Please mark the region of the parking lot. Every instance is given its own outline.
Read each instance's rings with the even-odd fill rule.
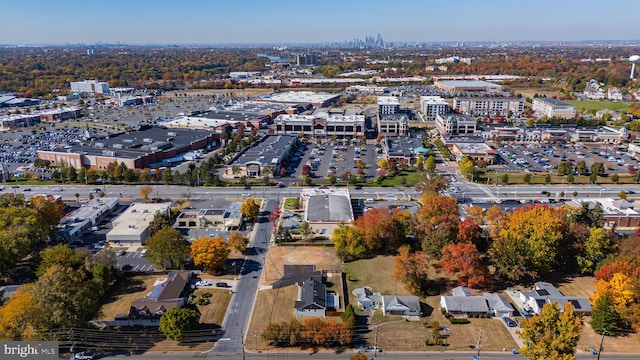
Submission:
[[[134,271],[143,272],[148,272],[155,271],[154,266],[149,263],[146,257],[143,256],[141,252],[135,251],[126,251],[122,256],[116,256],[117,262],[117,267],[120,269],[126,269]]]
[[[350,172],[353,176],[357,175],[357,161],[361,159],[363,166],[363,172],[368,180],[376,176],[377,168],[376,162],[383,156],[376,153],[374,145],[354,145],[350,144],[345,140],[337,140],[335,141],[328,141],[324,144],[320,145],[309,143],[304,150],[299,154],[299,160],[295,160],[298,156],[294,156],[294,161],[291,169],[291,176],[298,177],[302,176],[302,169],[304,165],[309,165],[315,178],[320,178],[333,175],[339,177],[346,172]]]
[[[640,168],[640,163],[634,159],[625,151],[612,146],[608,146],[592,144],[571,144],[563,145],[541,144],[517,144],[515,145],[503,145],[497,148],[504,170],[514,172],[556,172],[559,163],[563,161],[569,161],[574,168],[579,161],[584,161],[588,170],[595,161],[602,163],[607,174],[628,174],[631,168],[636,169]]]

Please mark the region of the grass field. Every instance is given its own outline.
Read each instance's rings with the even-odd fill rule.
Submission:
[[[524,178],[527,173],[506,173],[508,177],[508,184],[526,184]],[[493,185],[496,180],[496,172],[487,172],[475,182],[480,183],[487,183]],[[528,173],[531,177],[531,184],[545,184],[545,180],[546,174],[535,173]],[[624,172],[623,174],[618,174],[619,178],[618,184],[635,184],[635,180],[633,176]],[[567,176],[551,173],[551,184],[565,184],[569,185],[566,180]],[[583,175],[576,175],[574,178],[574,184],[590,184],[589,176]],[[597,180],[597,184],[614,184],[611,175],[608,176],[598,176]],[[498,181],[501,186],[505,184],[500,180],[504,173],[505,172],[498,172],[497,175]]]
[[[395,260],[395,256],[379,256],[374,258],[355,261],[345,264],[345,271],[348,279],[347,284],[350,297],[353,289],[366,286],[371,287],[372,291],[381,293],[385,295],[410,295],[402,285],[402,284],[391,277]],[[355,297],[352,298],[355,302]]]
[[[247,334],[247,341],[246,346],[253,351],[257,350],[264,350],[270,347],[268,343],[261,339],[261,334],[265,327],[270,323],[294,320],[295,316],[294,308],[297,297],[297,285],[290,285],[285,287],[277,289],[261,290],[258,293],[253,313]]]
[[[591,110],[598,111],[604,109],[608,109],[616,111],[626,111],[631,105],[631,103],[625,102],[596,101],[572,101],[565,101],[575,107],[577,111],[587,111]]]
[[[201,295],[208,292],[212,294],[210,300],[210,304],[202,306],[196,305],[201,314],[200,323],[204,324],[221,326],[228,307],[228,305],[231,299],[231,293],[227,290],[212,288],[199,288],[194,291],[194,293],[198,299]]]
[[[420,173],[416,171],[405,171],[391,177],[387,177],[379,184],[382,186],[413,186],[424,179],[424,176]]]
[[[114,320],[115,314],[125,314],[129,313],[131,303],[137,299],[145,296],[152,290],[154,282],[158,279],[166,278],[166,276],[158,275],[135,275],[137,276],[127,277],[123,279],[116,285],[116,289],[112,292],[110,297],[101,308],[97,320],[105,320],[109,321]]]

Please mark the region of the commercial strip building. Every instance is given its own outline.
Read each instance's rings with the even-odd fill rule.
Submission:
[[[542,98],[538,97],[533,99],[533,103],[532,108],[534,112],[535,116],[539,118],[545,116],[548,118],[555,118],[570,119],[575,118],[576,114],[576,109],[571,105],[562,101],[556,99],[548,98]]]
[[[299,140],[298,136],[294,135],[267,135],[261,140],[242,152],[232,161],[225,166],[224,177],[229,178],[245,176],[250,177],[271,176],[279,172],[283,163],[291,154]],[[234,173],[234,168],[239,171]],[[269,171],[265,172],[265,168]]]
[[[442,97],[438,96],[420,96],[420,109],[425,116],[427,121],[435,121],[437,114],[447,114],[450,110],[450,106]]]
[[[480,131],[480,136],[487,141],[499,141],[523,143],[534,142],[553,142],[558,141],[578,143],[587,142],[592,142],[606,144],[620,144],[629,138],[629,134],[625,128],[616,129],[610,127],[582,128],[572,125],[561,127],[538,127],[516,126],[498,126],[484,125]],[[631,149],[633,144],[629,144],[629,148]],[[631,154],[633,150],[629,150]]]
[[[333,188],[327,189],[306,188],[301,190],[300,196],[304,204],[304,221],[308,222],[312,231],[316,236],[330,238],[334,230],[341,224],[347,224],[354,220],[353,209],[351,203],[351,198],[347,189],[337,189]]]
[[[424,147],[422,137],[411,133],[407,136],[397,137],[391,136],[385,137],[384,141],[386,146],[383,147],[383,152],[386,160],[395,160],[397,165],[403,162],[410,166],[414,165],[418,156],[427,154],[429,150]]]
[[[108,82],[101,82],[97,80],[83,80],[85,81],[70,82],[71,93],[80,93],[101,94],[105,94],[110,92],[109,86]]]
[[[105,235],[108,242],[117,244],[121,246],[140,246],[144,245],[145,240],[151,235],[148,228],[156,213],[169,213],[171,208],[171,203],[136,203],[131,204],[125,211],[112,221],[113,228]]]
[[[255,128],[259,129],[265,127],[271,122],[271,118],[267,115],[235,112],[222,110],[213,110],[197,116],[183,116],[163,122],[162,125],[173,129],[185,129],[209,131],[219,133],[225,132],[230,129],[237,129],[241,127],[248,132]]]
[[[307,91],[302,91],[298,92],[293,91],[289,92],[275,93],[262,96],[255,101],[262,102],[285,104],[290,104],[305,105],[310,104],[315,107],[328,107],[335,103],[339,100],[340,96],[339,94],[325,94]]]
[[[438,89],[439,89],[453,93],[463,93],[467,92],[474,93],[497,93],[502,91],[502,86],[492,83],[486,81],[478,80],[436,80],[433,85]]]
[[[276,134],[299,135],[322,137],[332,137],[334,136],[339,138],[364,136],[365,126],[365,116],[357,113],[353,110],[335,109],[320,109],[308,114],[280,114],[274,121]]]
[[[38,124],[40,121],[40,116],[33,114],[16,114],[14,115],[8,115],[0,116],[0,131],[8,131],[17,128],[32,126]]]
[[[57,228],[57,235],[65,241],[70,242],[79,238],[92,227],[98,225],[102,219],[113,212],[119,204],[119,198],[97,197],[83,204],[77,209],[67,214],[60,220],[60,224]]]
[[[491,147],[484,143],[469,143],[457,142],[452,144],[451,153],[455,156],[458,161],[463,157],[467,157],[475,163],[482,161],[486,162],[486,164],[491,165],[495,164],[497,155],[495,151]]]
[[[445,114],[438,114],[436,117],[436,126],[441,135],[473,135],[476,131],[476,120],[468,115],[453,113],[449,113]]]
[[[505,116],[510,112],[517,116],[524,112],[524,100],[517,98],[491,97],[456,97],[454,100],[454,110],[463,114],[471,115],[492,116]]]
[[[137,169],[149,168],[153,166],[171,166],[171,160],[190,151],[208,149],[217,143],[219,135],[206,131],[198,131],[183,129],[165,129],[157,127],[142,129],[99,138],[90,138],[83,142],[61,144],[59,149],[52,151],[38,150],[37,158],[48,160],[55,166],[68,165],[77,169],[81,167],[105,170],[111,162],[124,163],[128,168]],[[176,158],[176,162],[182,161]]]
[[[224,239],[228,238],[230,231],[239,230],[244,223],[244,219],[240,211],[242,203],[240,202],[215,199],[210,200],[201,200],[192,202],[189,208],[185,209],[179,214],[172,226],[184,233],[190,241],[204,237],[214,237],[219,236]]]
[[[0,95],[0,108],[7,108],[22,107],[38,105],[41,101],[38,99],[30,98],[18,97],[11,95]]]

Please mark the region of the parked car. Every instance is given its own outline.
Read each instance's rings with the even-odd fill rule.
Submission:
[[[512,319],[508,317],[504,317],[503,320],[508,327],[516,327],[517,325],[517,323]]]
[[[225,282],[217,282],[216,285],[216,287],[225,288],[229,287],[227,286],[229,285]]]
[[[124,250],[120,250],[116,252],[116,256],[122,256],[126,254],[126,251]]]
[[[127,271],[131,270],[132,269],[132,265],[128,264],[126,264],[122,266],[122,270]]]
[[[87,352],[80,352],[73,355],[73,359],[78,360],[93,360],[95,356],[94,354]]]
[[[200,280],[195,283],[196,286],[210,286],[213,285],[209,282],[205,280]]]

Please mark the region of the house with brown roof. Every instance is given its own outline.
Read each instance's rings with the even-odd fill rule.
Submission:
[[[135,300],[131,305],[129,315],[130,319],[155,317],[159,317],[165,312],[175,307],[182,307],[187,304],[188,298],[188,285],[191,279],[192,271],[177,271],[175,272],[169,272],[167,277],[164,281],[160,281],[156,283],[151,293],[142,298]]]

